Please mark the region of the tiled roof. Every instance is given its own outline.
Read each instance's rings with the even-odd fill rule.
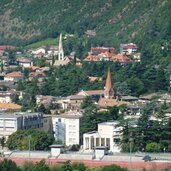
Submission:
[[[88,90],[84,92],[87,93],[89,95],[103,95],[104,94],[104,90]]]
[[[20,72],[13,72],[6,74],[5,77],[23,77],[23,74]]]
[[[74,100],[81,100],[85,99],[85,96],[81,95],[72,95],[67,97],[69,98],[67,99]]]
[[[20,57],[16,59],[18,60],[16,61],[24,63],[28,63],[32,62],[32,59],[25,57]]]
[[[93,82],[97,80],[98,81],[102,81],[102,77],[96,77],[90,76],[88,77],[91,82]]]
[[[3,51],[7,49],[15,49],[17,47],[13,46],[5,45],[1,45],[0,47],[0,51]]]
[[[41,72],[31,72],[29,75],[29,76],[34,77],[45,77],[47,75],[45,73]]]
[[[21,109],[22,106],[19,105],[14,103],[0,103],[0,109],[6,109],[11,110],[9,109],[13,110],[17,110]]]
[[[41,68],[37,66],[31,66],[26,68],[29,68],[27,69],[35,70]]]
[[[100,107],[104,107],[104,108],[108,107],[117,106],[124,105],[125,103],[125,105],[129,103],[123,101],[119,101],[115,99],[112,99],[100,98],[98,104]]]
[[[127,44],[122,47],[125,49],[137,49],[138,48],[137,45],[133,44]]]
[[[108,72],[106,82],[105,88],[108,92],[109,91],[112,89],[112,83],[111,78],[110,69],[108,69]]]

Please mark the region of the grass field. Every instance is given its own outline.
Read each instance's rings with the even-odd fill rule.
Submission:
[[[57,45],[58,45],[58,41],[57,38],[50,38],[37,42],[27,45],[26,48],[34,48],[32,49],[37,48],[41,46]]]

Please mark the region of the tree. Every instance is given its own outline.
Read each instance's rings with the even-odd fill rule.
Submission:
[[[38,107],[37,111],[39,112],[46,113],[46,109],[44,105],[42,104]]]
[[[72,166],[71,161],[70,162],[69,160],[65,162],[63,166],[63,170],[66,171],[73,171],[73,170]]]
[[[21,167],[23,171],[32,171],[35,165],[31,162],[26,162],[21,166],[23,167]]]
[[[0,143],[2,147],[2,150],[4,148],[5,144],[5,138],[4,135],[1,139],[0,137]]]
[[[21,171],[21,170],[16,164],[16,163],[11,160],[10,160],[5,159],[1,161],[0,164],[0,171]]]
[[[101,171],[129,171],[125,168],[121,168],[120,166],[113,165],[109,165],[111,166],[106,166],[102,167]]]
[[[154,142],[150,142],[152,143],[148,143],[146,146],[146,151],[149,152],[160,152],[160,145]]]
[[[44,160],[42,160],[39,162],[34,166],[32,171],[50,171],[50,169],[46,164]]]
[[[73,170],[84,171],[86,171],[86,166],[82,163],[74,163],[73,166]]]
[[[17,149],[23,150],[27,150],[29,149],[29,145],[28,144],[30,138],[31,145],[30,149],[41,150],[45,150],[49,149],[49,145],[51,145],[53,143],[54,139],[51,135],[41,130],[37,129],[29,129],[27,130],[19,130],[14,133],[10,135],[7,141],[7,147],[12,150]]]

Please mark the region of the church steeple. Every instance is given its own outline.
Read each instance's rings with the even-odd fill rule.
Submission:
[[[113,91],[111,76],[110,69],[108,69],[108,72],[106,82],[104,94],[104,97],[109,99],[114,97],[115,93],[114,95],[114,89]]]
[[[58,54],[58,60],[64,60],[64,53],[62,41],[62,34],[60,34],[59,41]]]

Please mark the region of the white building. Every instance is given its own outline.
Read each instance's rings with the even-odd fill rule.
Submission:
[[[80,142],[80,120],[82,116],[82,114],[80,112],[72,111],[71,112],[60,115],[52,116],[52,120],[54,136],[56,140],[62,140],[63,143],[68,146],[75,144],[79,144]]]
[[[136,44],[130,43],[126,44],[120,44],[120,52],[121,54],[125,54],[129,55],[134,53],[137,52],[138,48]]]
[[[4,113],[0,114],[0,138],[3,137],[8,138],[8,136],[20,129],[23,130],[31,128],[42,128],[43,126],[43,115],[40,113],[35,113],[19,112],[15,112],[17,113],[10,114]]]
[[[109,149],[109,151],[116,152],[120,152],[121,149],[120,148],[118,142],[119,144],[122,134],[122,127],[117,127],[118,122],[116,121],[112,121],[110,122],[106,122],[98,124],[98,131],[94,131],[83,134],[83,149],[86,150],[92,150],[96,147],[108,147]]]

